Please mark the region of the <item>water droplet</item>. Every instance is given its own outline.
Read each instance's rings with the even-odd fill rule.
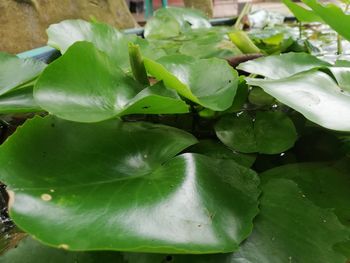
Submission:
[[[280,155],[282,158],[285,154],[286,153],[281,153]]]
[[[51,194],[52,193],[56,191],[54,189],[50,189]]]
[[[244,113],[243,111],[236,113],[237,118],[238,117]]]
[[[324,223],[328,222],[326,221],[328,220],[323,220]]]
[[[147,158],[149,156],[145,154],[144,157],[145,158]]]
[[[42,200],[45,201],[50,201],[52,198],[52,196],[48,194],[42,194],[41,197]]]
[[[274,109],[277,109],[278,107],[278,105],[277,104],[273,104],[271,107]]]
[[[306,198],[306,195],[304,194],[301,195],[303,196],[301,197]]]

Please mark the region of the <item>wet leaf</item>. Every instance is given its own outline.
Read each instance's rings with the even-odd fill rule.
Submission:
[[[258,112],[255,119],[245,113],[235,116],[226,116],[220,119],[215,128],[216,134],[223,143],[229,147],[240,152],[247,153],[251,153],[256,152],[268,154],[275,154],[283,152],[294,146],[297,136],[296,131],[293,123],[288,116],[281,112]]]
[[[215,111],[222,111],[228,109],[232,104],[238,85],[238,73],[233,69],[229,65],[226,61],[214,58],[208,59],[201,59],[197,60],[191,57],[182,55],[172,55],[161,58],[157,62],[150,59],[144,59],[145,66],[149,74],[153,76],[158,80],[162,80],[167,87],[175,90],[184,97],[198,104]]]
[[[23,113],[38,112],[43,110],[38,106],[33,97],[33,88],[34,87],[30,86],[29,87],[23,88],[8,92],[0,97],[0,114],[21,113]]]
[[[233,160],[219,160],[196,154],[185,154],[173,157],[197,141],[193,136],[180,130],[165,126],[146,123],[123,123],[114,119],[96,124],[86,124],[64,121],[51,116],[44,118],[36,117],[23,126],[0,147],[0,180],[8,185],[8,189],[13,192],[10,210],[11,217],[18,226],[38,239],[53,246],[74,250],[110,250],[167,253],[201,253],[230,252],[238,249],[239,244],[252,232],[252,221],[257,213],[258,186],[259,180],[254,171],[236,164]]]
[[[36,84],[34,92],[34,96],[37,102],[43,109],[64,119],[82,122],[96,122],[111,118],[128,114],[157,114],[184,113],[188,112],[188,107],[179,97],[175,92],[166,89],[161,83],[145,89],[137,82],[132,78],[128,76],[119,68],[117,63],[95,48],[92,43],[84,42],[78,42],[72,46],[68,50],[62,57],[50,64],[41,76]]]

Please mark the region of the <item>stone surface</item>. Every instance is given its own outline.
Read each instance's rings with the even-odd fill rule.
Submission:
[[[45,45],[47,41],[47,37],[45,31],[50,24],[59,22],[66,19],[72,19],[81,18],[87,20],[93,19],[110,24],[118,28],[132,28],[138,26],[130,13],[124,0],[62,0],[58,1],[52,0],[0,0],[0,51],[12,53],[16,53],[35,48]]]

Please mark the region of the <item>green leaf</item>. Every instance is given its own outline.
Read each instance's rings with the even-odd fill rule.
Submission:
[[[232,42],[245,54],[254,53],[261,53],[260,49],[258,48],[244,31],[234,31],[236,32],[229,33],[229,37]]]
[[[317,22],[323,23],[323,20],[316,14],[312,10],[306,9],[300,5],[290,0],[282,0],[282,1],[289,9],[300,22],[304,22],[308,23]]]
[[[350,97],[348,92],[346,92],[339,87],[330,76],[325,73],[319,71],[311,70],[312,71],[303,72],[293,76],[277,80],[254,79],[248,78],[246,80],[248,84],[261,87],[266,92],[281,102],[301,113],[308,119],[326,128],[341,131],[350,131]],[[284,70],[283,68],[279,67],[280,72]]]
[[[258,112],[255,119],[254,119],[245,113],[239,114],[235,117],[231,116],[223,116],[215,126],[216,135],[224,144],[233,149],[245,153],[257,152],[267,154],[275,154],[283,152],[291,148],[294,144],[297,138],[297,134],[293,123],[288,116],[281,112]]]
[[[260,75],[272,79],[278,79],[291,76],[301,72],[316,68],[318,68],[330,66],[330,64],[315,57],[309,54],[303,53],[294,53],[292,52],[287,54],[270,56],[260,58],[242,63],[237,68],[244,71],[254,74]]]
[[[305,4],[309,6],[317,15],[321,17],[324,22],[341,35],[346,39],[350,41],[350,31],[348,30],[348,26],[350,23],[350,15],[345,14],[343,10],[338,6],[334,4],[330,4],[324,5],[319,3],[319,1],[313,0],[302,0]]]
[[[38,106],[33,97],[33,88],[34,87],[30,86],[29,87],[17,89],[13,91],[11,91],[1,96],[0,97],[0,114],[21,113],[23,113],[38,112],[43,110]]]
[[[234,255],[230,263],[242,262],[253,263],[257,262],[261,263],[300,262],[316,263],[323,262],[342,263],[346,262],[346,258],[332,250],[334,245],[346,239],[349,233],[346,229],[338,220],[331,210],[320,208],[304,197],[305,193],[292,181],[284,179],[274,179],[262,186],[263,194],[260,203],[261,211],[254,223],[255,227],[253,233],[249,238],[241,247],[239,252]]]
[[[166,86],[177,91],[182,96],[198,104],[215,111],[222,111],[228,109],[232,104],[237,89],[238,81],[238,72],[232,69],[226,61],[216,58],[195,60],[194,58],[182,55],[172,55],[161,58],[157,62],[146,58],[144,60],[145,66],[149,74],[153,76],[157,79],[163,81]]]
[[[96,124],[85,124],[65,121],[50,116],[45,118],[37,117],[29,121],[23,126],[0,147],[0,180],[8,185],[8,189],[13,192],[11,199],[10,214],[15,223],[21,228],[43,242],[53,246],[76,250],[108,250],[171,253],[209,253],[234,251],[252,230],[252,220],[257,213],[258,186],[259,180],[255,172],[238,164],[231,160],[219,160],[196,154],[175,155],[196,142],[193,136],[180,130],[165,126],[146,123],[123,123],[114,119]]]
[[[350,228],[350,208],[347,201],[350,199],[350,194],[349,190],[350,186],[350,177],[346,172],[342,172],[331,166],[325,164],[315,163],[302,163],[300,164],[292,164],[274,168],[265,172],[261,176],[262,180],[265,182],[274,178],[282,178],[294,180],[302,190],[306,197],[316,205],[325,208],[332,209],[342,223]]]
[[[256,157],[257,156],[239,153],[234,151],[222,144],[213,140],[202,140],[197,144],[193,146],[189,149],[189,152],[202,154],[218,159],[230,159],[234,160],[239,164],[247,167],[251,167],[255,161]]]
[[[96,48],[106,53],[110,59],[115,61],[119,67],[125,70],[130,68],[129,60],[128,45],[130,42],[141,45],[140,46],[142,53],[146,53],[150,56],[155,59],[165,54],[157,50],[148,44],[146,40],[140,38],[135,35],[127,35],[122,33],[116,29],[106,24],[96,23],[90,23],[83,20],[66,20],[57,24],[53,24],[48,28],[47,32],[49,39],[48,44],[53,47],[58,49],[64,54],[70,46],[79,41],[87,41],[93,43]],[[153,49],[151,53],[149,49]]]
[[[198,10],[182,8],[174,7],[165,8],[159,9],[155,12],[154,16],[146,23],[144,34],[146,38],[168,38],[178,36],[182,32],[188,31],[190,29],[203,28],[207,28],[212,27],[207,17],[203,13]]]
[[[250,103],[260,106],[270,105],[274,103],[275,101],[275,99],[271,96],[258,87],[255,87],[251,89],[251,90],[248,97]]]
[[[176,93],[166,89],[161,83],[155,86],[142,90],[142,86],[122,71],[115,62],[102,52],[96,49],[91,43],[85,42],[78,42],[70,47],[64,55],[49,65],[38,80],[35,87],[34,96],[37,102],[43,109],[64,119],[82,122],[96,122],[111,118],[128,114],[159,114],[182,113],[188,112],[188,106],[178,97]]]
[[[25,239],[21,241],[17,247],[10,250],[6,252],[0,256],[0,261],[3,263],[61,263],[76,263],[80,262],[85,263],[97,263],[104,262],[123,263],[127,263],[123,258],[121,254],[117,252],[71,252],[42,245],[37,241],[27,236]]]
[[[170,262],[179,263],[264,263],[298,262],[317,263],[323,262],[342,263],[346,263],[346,258],[336,252],[333,248],[334,245],[344,240],[349,233],[346,229],[338,220],[331,210],[318,207],[306,197],[302,190],[295,182],[285,179],[274,179],[262,186],[263,194],[261,198],[260,212],[254,222],[254,229],[252,235],[241,245],[240,250],[236,253],[228,254],[206,255],[197,256],[187,255],[175,255],[127,254],[123,253],[124,259],[129,263],[160,263],[167,262],[167,259],[171,259]]]
[[[19,86],[31,81],[39,75],[45,67],[47,65],[41,62],[31,59],[21,59],[16,56],[1,52],[0,53],[0,96],[18,87]]]

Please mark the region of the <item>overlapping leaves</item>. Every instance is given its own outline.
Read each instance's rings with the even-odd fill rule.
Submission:
[[[345,67],[332,67],[327,63],[321,61],[310,55],[293,53],[279,56],[272,56],[259,59],[241,64],[239,68],[245,71],[266,77],[266,79],[260,79],[246,78],[248,84],[261,87],[266,92],[281,102],[298,111],[303,114],[306,118],[326,128],[343,131],[350,131],[350,110],[349,106],[350,100],[349,94],[347,90],[347,79],[349,75],[349,69]],[[318,69],[326,68],[333,72],[337,82],[328,74]]]
[[[119,64],[104,53],[96,49],[91,43],[85,42],[74,43],[63,56],[49,65],[38,81],[35,88],[34,95],[37,102],[43,109],[60,117],[69,120],[84,122],[95,122],[100,121],[114,117],[129,114],[156,114],[183,113],[188,112],[188,106],[179,97],[175,92],[168,90],[160,83],[145,89],[131,77],[126,75],[118,66]]]

